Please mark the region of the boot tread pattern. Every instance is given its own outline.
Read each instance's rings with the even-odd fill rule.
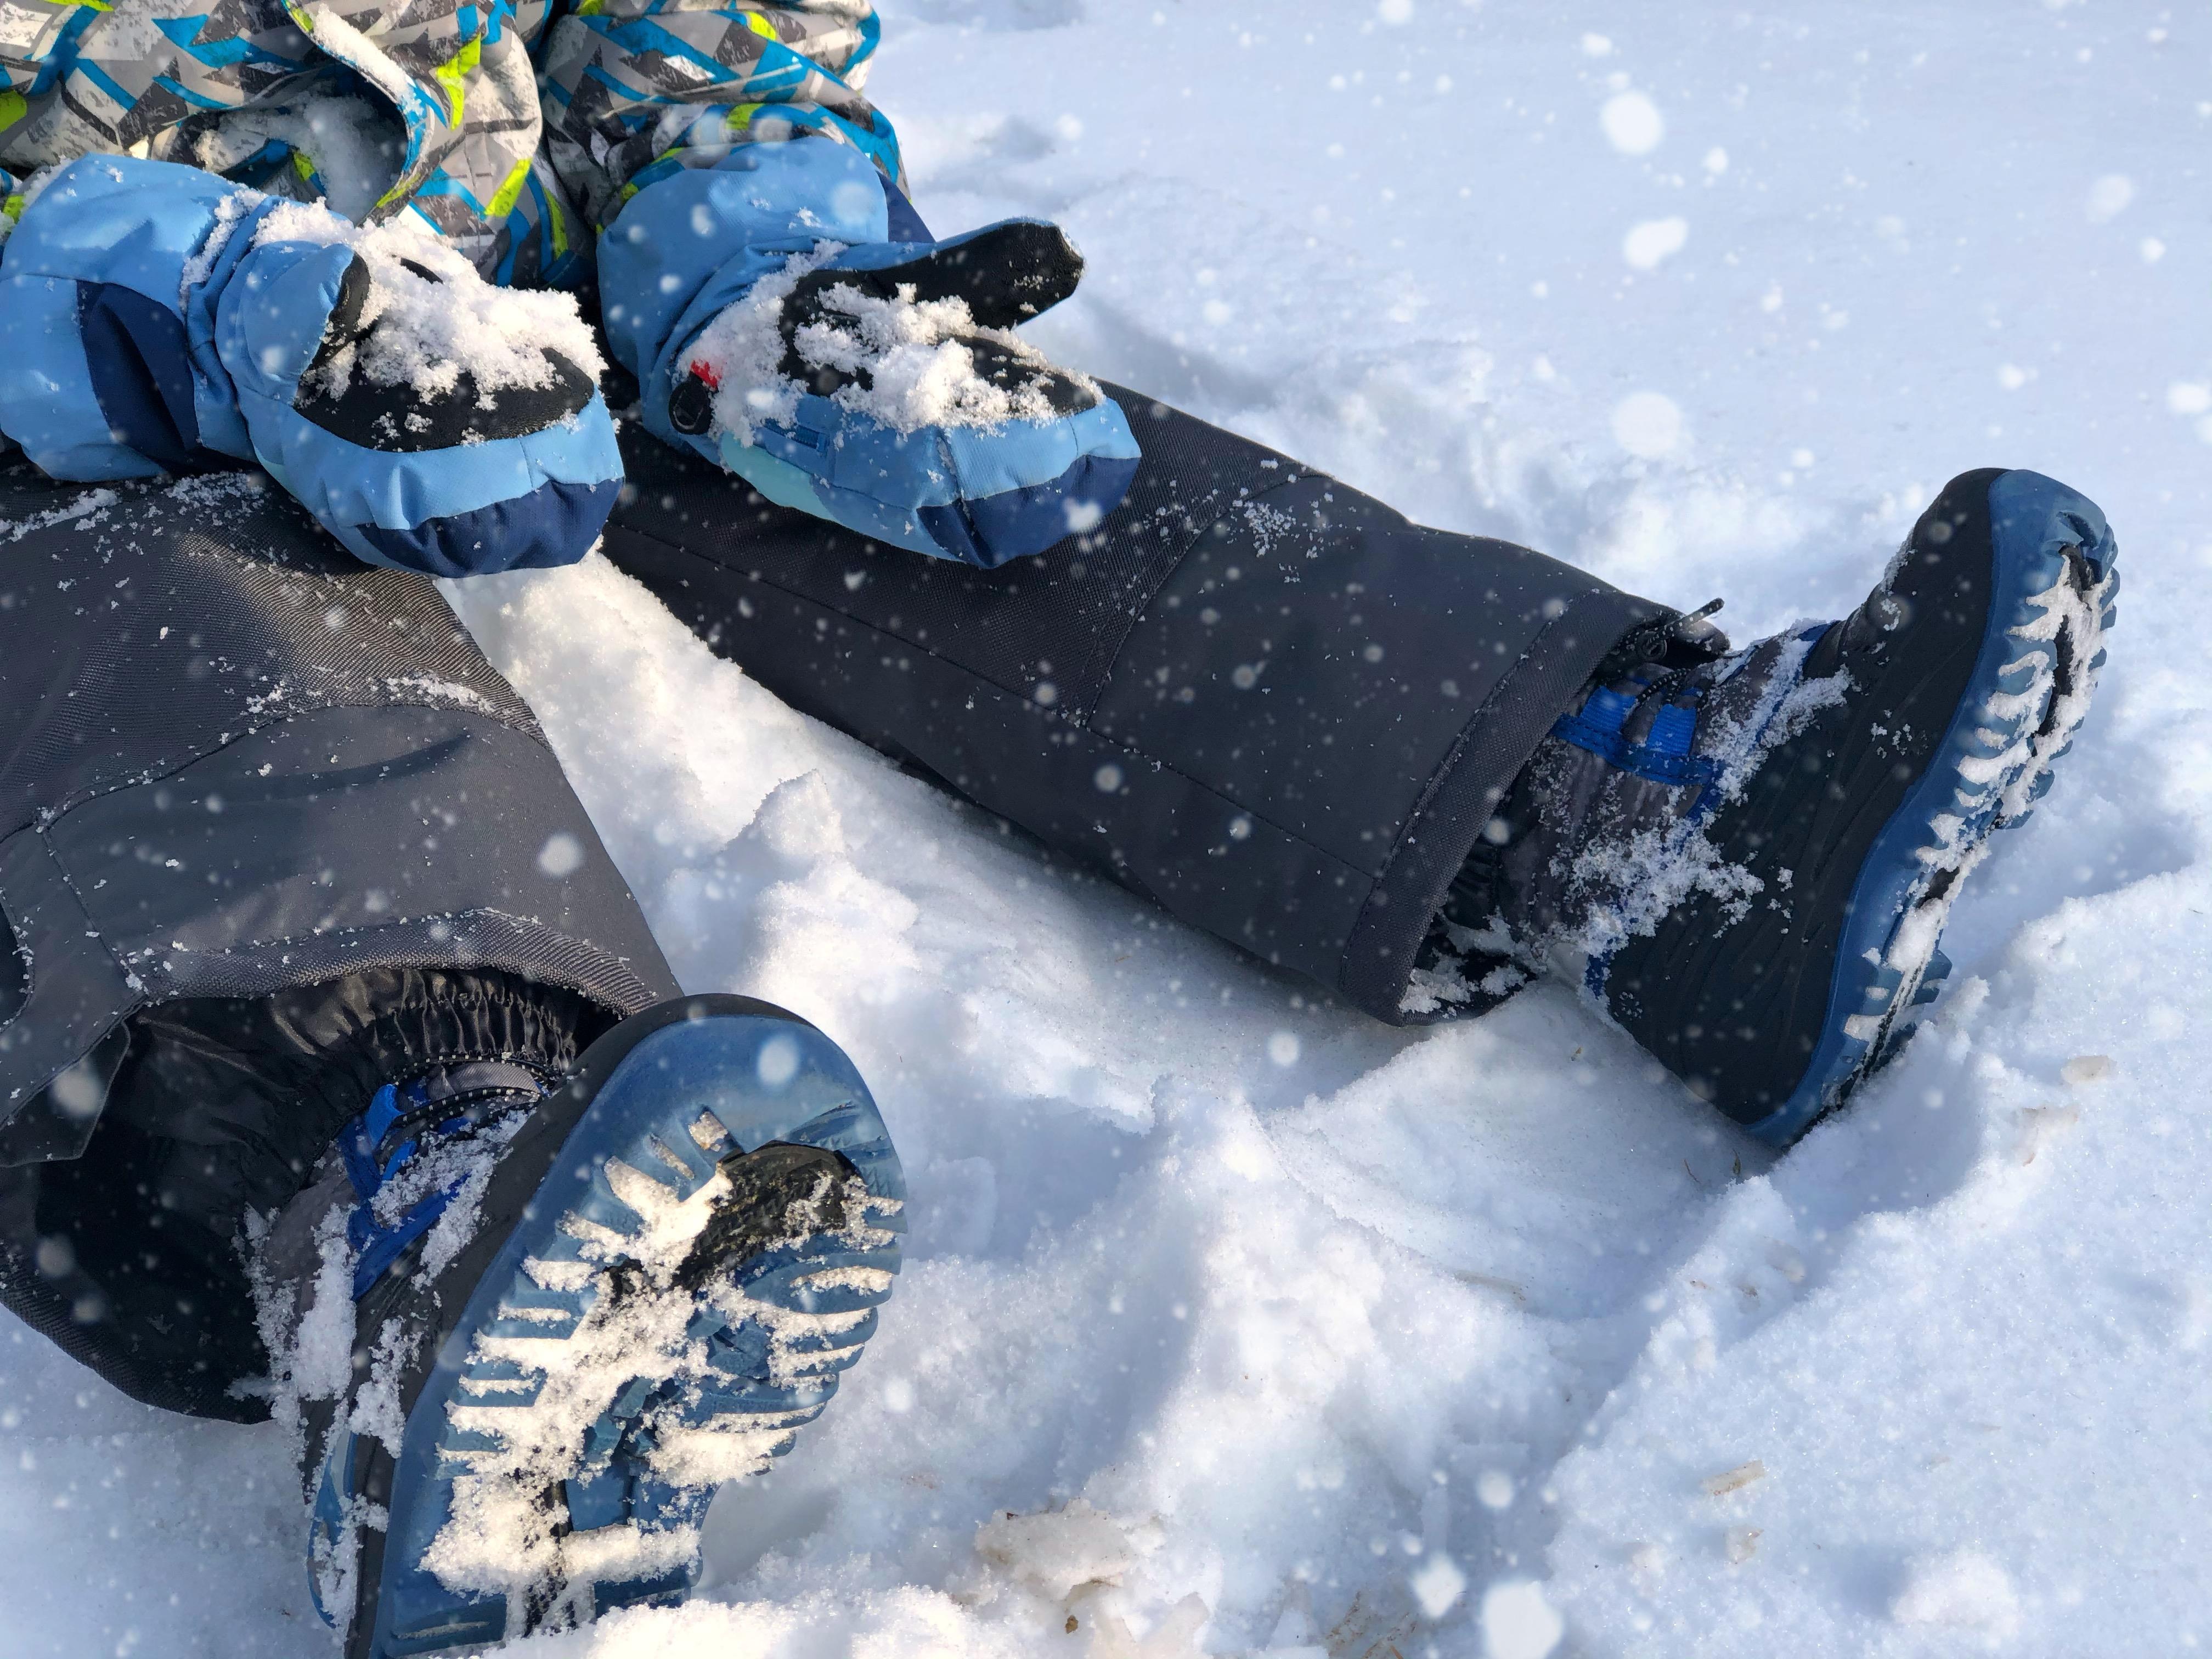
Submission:
[[[1841,952],[1838,976],[1859,981],[1838,987],[1836,1006],[1860,1009],[1842,1018],[1841,1042],[1824,1065],[1820,1057],[1794,1099],[1753,1131],[1787,1139],[1841,1103],[1861,1080],[1895,1055],[1953,969],[1939,939],[1961,883],[1987,855],[1993,834],[2026,821],[2051,784],[2055,763],[2066,754],[2092,701],[2106,631],[2116,623],[2119,577],[2108,541],[2100,553],[2091,539],[2028,549],[2008,544],[2000,531],[1989,631],[2006,659],[1963,701],[1957,728],[1890,829],[1911,836],[1915,864],[1901,897],[1866,905],[1863,933],[1893,917],[1878,944]]]

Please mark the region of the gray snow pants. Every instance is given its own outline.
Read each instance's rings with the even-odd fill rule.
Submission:
[[[1042,555],[988,573],[867,543],[848,532],[764,501],[741,482],[634,433],[625,452],[631,483],[606,531],[605,550],[714,647],[785,700],[917,768],[1056,849],[1097,866],[1181,918],[1395,1024],[1408,1019],[1405,994],[1447,895],[1513,779],[1607,654],[1638,626],[1672,614],[1546,556],[1505,543],[1427,529],[1310,468],[1139,395],[1114,387],[1146,455],[1132,493],[1112,515]]]
[[[0,1302],[131,1395],[174,1409],[251,1419],[266,1405],[237,1385],[265,1370],[237,1242],[244,1217],[280,1206],[377,1087],[447,1060],[506,1058],[554,1076],[602,1029],[678,990],[644,921],[527,709],[477,651],[428,580],[358,564],[266,481],[243,474],[92,493],[16,468],[0,479]]]

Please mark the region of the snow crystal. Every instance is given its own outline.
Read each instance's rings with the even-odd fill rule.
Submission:
[[[2086,205],[2087,215],[2092,222],[2101,222],[2112,219],[2125,210],[2135,199],[2136,187],[2132,180],[2124,175],[2116,173],[2101,176],[2092,185]]]
[[[556,879],[564,878],[582,866],[586,857],[582,843],[577,836],[567,831],[556,831],[547,837],[538,855],[537,863],[542,873]]]
[[[1556,1648],[1565,1632],[1565,1620],[1551,1605],[1540,1583],[1521,1579],[1496,1583],[1484,1594],[1480,1617],[1488,1659],[1546,1659]]]
[[[1626,90],[1611,98],[1600,109],[1600,122],[1608,141],[1620,154],[1642,156],[1657,148],[1665,137],[1666,125],[1656,106],[1643,93]]]
[[[1425,1616],[1432,1621],[1442,1620],[1459,1601],[1467,1587],[1467,1576],[1448,1555],[1431,1553],[1409,1576],[1408,1582]]]
[[[1624,237],[1622,246],[1623,258],[1632,269],[1641,271],[1650,271],[1686,246],[1690,231],[1686,219],[1676,216],[1636,223]]]

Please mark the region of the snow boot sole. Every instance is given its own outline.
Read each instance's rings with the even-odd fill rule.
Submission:
[[[1850,695],[1777,744],[1735,799],[1714,812],[1705,830],[1723,859],[1761,878],[1761,895],[1745,905],[1695,897],[1591,969],[1591,986],[1617,1021],[1692,1088],[1765,1142],[1788,1146],[1894,1053],[1951,968],[1938,947],[1950,906],[1996,831],[2026,818],[2087,711],[2118,590],[2115,548],[2101,513],[2077,492],[2033,471],[1982,471],[1956,478],[1922,517],[1889,576],[1852,623],[1837,623],[1806,658],[1808,679],[1826,655],[1852,678]]]
[[[404,1419],[398,1457],[371,1434],[337,1434],[325,1462],[313,1526],[321,1603],[352,1604],[348,1659],[447,1653],[581,1624],[617,1606],[681,1601],[697,1578],[698,1530],[717,1486],[764,1468],[827,1403],[870,1334],[897,1270],[904,1182],[886,1131],[857,1071],[829,1038],[779,1009],[734,996],[699,996],[661,1006],[623,1023],[587,1049],[570,1081],[541,1102],[494,1170],[476,1237],[434,1275],[430,1293],[446,1314],[398,1379],[392,1408]],[[363,1341],[379,1328],[379,1293],[410,1277],[396,1270],[362,1300]]]

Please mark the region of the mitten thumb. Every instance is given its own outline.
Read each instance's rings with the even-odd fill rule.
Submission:
[[[226,285],[218,306],[216,336],[218,356],[239,387],[289,405],[302,375],[326,349],[333,350],[353,337],[371,287],[368,268],[344,245],[281,241],[254,247]]]

